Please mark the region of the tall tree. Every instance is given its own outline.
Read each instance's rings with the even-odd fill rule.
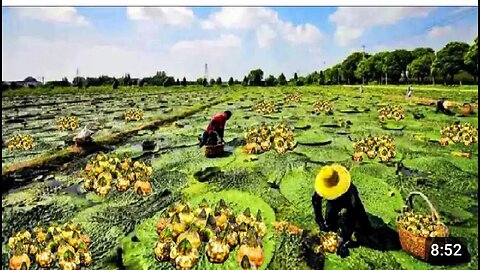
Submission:
[[[275,77],[273,75],[269,75],[265,80],[265,85],[268,86],[275,86]]]
[[[325,76],[323,71],[320,71],[319,73],[318,80],[318,84],[321,85],[325,85]]]
[[[181,85],[183,86],[187,86],[187,81],[185,77],[183,77]]]
[[[256,70],[251,70],[248,76],[249,85],[254,86],[261,86],[262,84],[264,72],[260,69],[254,69]]]
[[[407,69],[410,75],[409,76],[416,78],[418,83],[422,83],[424,82],[424,78],[430,75],[431,73],[431,67],[435,57],[434,53],[429,53],[431,54],[425,54],[414,60],[408,65]]]
[[[244,86],[248,86],[248,80],[247,76],[244,76],[244,77],[242,81],[242,85]]]
[[[296,72],[294,74],[293,80],[296,82],[298,80],[298,76]]]
[[[432,48],[426,47],[417,47],[419,48],[415,48],[411,53],[414,59],[416,59],[425,55],[430,55],[435,53],[435,52]]]
[[[342,69],[344,78],[347,82],[347,84],[352,84],[356,82],[355,72],[357,69],[358,65],[363,58],[363,53],[361,52],[354,52],[345,59],[341,64]]]
[[[465,55],[464,59],[465,63],[465,68],[474,78],[474,82],[476,83],[478,79],[478,36],[477,36],[474,41],[474,42],[470,47]]]
[[[440,74],[444,77],[444,81],[449,81],[447,82],[453,83],[454,76],[460,72],[460,71],[465,69],[465,62],[464,64],[465,55],[469,49],[470,46],[468,44],[461,42],[449,42],[445,47],[438,51],[436,57],[434,61],[434,65]]]
[[[213,86],[214,84],[215,86],[215,81],[216,83],[215,79],[211,78],[209,82],[209,85]]]
[[[217,86],[218,85],[222,85],[222,81],[221,77],[218,77],[216,81]]]
[[[281,73],[278,78],[277,81],[278,84],[282,86],[287,84],[286,78],[284,74],[282,73]]]
[[[234,80],[233,77],[230,77],[228,81],[228,85],[231,86],[234,84]]]

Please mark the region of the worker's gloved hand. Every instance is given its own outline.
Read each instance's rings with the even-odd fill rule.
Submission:
[[[319,226],[321,231],[326,232],[330,231],[329,230],[328,226],[325,221],[319,221],[321,222],[317,222]]]
[[[336,254],[342,258],[344,258],[348,256],[349,256],[349,250],[347,246],[347,243],[349,242],[343,242],[345,243],[341,243],[337,250]]]

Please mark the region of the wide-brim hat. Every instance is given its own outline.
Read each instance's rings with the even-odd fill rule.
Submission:
[[[325,166],[321,169],[316,178],[315,183],[315,191],[322,197],[328,200],[332,200],[337,198],[344,194],[349,188],[351,184],[351,177],[349,171],[344,167],[338,164],[332,164],[334,165]]]

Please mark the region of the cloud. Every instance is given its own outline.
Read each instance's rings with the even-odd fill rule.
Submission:
[[[426,35],[428,40],[441,42],[446,43],[451,41],[455,41],[471,43],[478,34],[478,24],[468,26],[464,25],[454,25],[436,26],[432,28],[428,31]]]
[[[90,24],[88,20],[84,17],[78,14],[76,9],[72,7],[46,7],[24,8],[19,8],[12,9],[16,17],[20,19],[32,20],[36,20],[60,24],[70,24],[82,26],[85,26]]]
[[[241,47],[241,39],[236,36],[231,34],[222,35],[217,39],[189,40],[180,41],[174,44],[171,48],[171,52],[176,53],[183,52],[203,54],[209,52],[215,51],[220,52],[227,50],[236,49]]]
[[[256,33],[256,37],[260,48],[266,48],[272,46],[277,36],[277,32],[270,26],[266,24],[262,24],[261,26],[257,28]]]
[[[373,7],[339,7],[335,12],[329,15],[329,21],[330,21],[336,24],[336,30],[334,36],[336,42],[342,46],[347,46],[362,36],[365,31],[372,27],[377,26],[392,25],[406,18],[413,18],[426,17],[434,8],[418,7],[388,7],[383,8]]]
[[[434,38],[442,38],[450,35],[455,31],[453,26],[449,25],[445,26],[436,26],[431,29],[427,34],[427,37],[431,39]]]
[[[189,26],[194,22],[195,16],[191,8],[181,7],[127,7],[127,16],[130,20],[137,21],[146,21],[159,22],[166,25],[177,26]]]
[[[279,37],[293,44],[311,44],[320,41],[323,35],[318,28],[311,24],[294,25],[290,22],[284,21],[279,18],[278,13],[273,10],[265,8],[243,7],[224,7],[218,12],[212,13],[207,20],[202,21],[202,28],[206,30],[221,29],[256,29],[256,36],[259,47],[264,48],[271,46],[275,38]]]

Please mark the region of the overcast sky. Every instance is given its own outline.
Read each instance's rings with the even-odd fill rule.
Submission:
[[[108,7],[64,8],[2,8],[2,80],[22,80],[28,76],[50,80],[60,79],[65,76],[71,80],[79,69],[80,76],[97,76],[102,74],[119,77],[128,72],[133,77],[151,76],[157,71],[164,71],[173,76],[193,80],[204,75],[204,64],[208,63],[209,78],[221,76],[225,80],[232,76],[241,80],[250,69],[261,68],[266,75],[271,74],[277,76],[282,72],[289,78],[296,72],[302,75],[334,65],[354,51],[361,51],[364,44],[368,53],[399,48],[411,49],[420,46],[428,46],[437,50],[450,41],[462,41],[471,43],[477,34],[478,9],[461,7],[385,8],[359,7],[355,8],[339,7],[297,8],[174,8]]]

